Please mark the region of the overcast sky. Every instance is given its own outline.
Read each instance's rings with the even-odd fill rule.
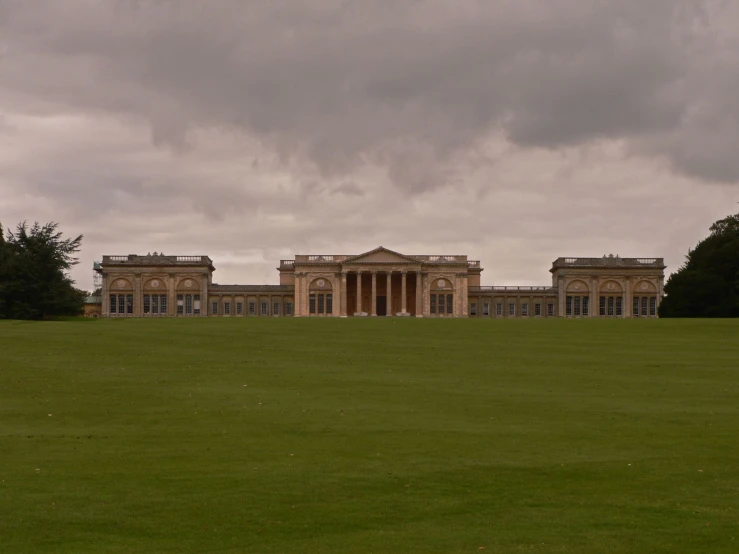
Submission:
[[[551,262],[559,256],[663,257],[673,272],[714,220],[739,211],[739,7],[737,0],[392,0],[0,0],[0,220],[7,228],[22,220],[57,221],[66,235],[84,234],[81,263],[72,273],[81,288],[91,287],[91,264],[104,254],[153,253],[210,255],[216,264],[215,282],[251,284],[277,283],[277,262],[298,253],[360,253],[380,245],[410,254],[466,254],[484,264],[483,284],[547,284]]]

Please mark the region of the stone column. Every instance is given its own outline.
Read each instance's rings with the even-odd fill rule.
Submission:
[[[372,269],[371,274],[372,281],[371,282],[371,311],[370,315],[376,318],[377,312],[377,293],[376,295],[377,289],[377,271]]]
[[[628,277],[624,279],[624,284],[622,312],[622,317],[626,318],[632,316],[633,298],[633,284],[631,278]]]
[[[391,283],[392,277],[392,270],[387,272],[386,300],[386,316],[390,316],[394,315],[392,311],[392,287]]]
[[[405,316],[407,312],[407,301],[406,297],[407,291],[407,273],[404,269],[401,273],[401,296],[402,294],[401,302],[401,315]]]
[[[345,318],[347,317],[347,274],[346,270],[341,272],[340,289],[341,287],[340,296],[340,317]]]
[[[136,273],[134,276],[133,303],[133,317],[140,317],[142,314],[142,277],[141,273]]]
[[[356,273],[357,277],[357,293],[356,291],[357,299],[357,312],[354,314],[357,316],[361,316],[363,312],[362,311],[362,288],[361,277],[362,271],[358,270]]]
[[[416,304],[415,317],[423,317],[423,298],[422,275],[421,270],[416,270]]]
[[[168,276],[168,299],[167,310],[169,316],[176,316],[177,304],[176,292],[175,281],[175,275],[170,273]]]

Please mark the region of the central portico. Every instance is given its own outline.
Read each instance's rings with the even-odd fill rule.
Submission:
[[[381,247],[358,255],[296,255],[294,260],[282,260],[279,267],[282,285],[295,285],[295,317],[335,317],[396,316],[435,317],[467,317],[467,291],[469,285],[478,286],[481,270],[479,261],[468,261],[466,255],[406,255]]]

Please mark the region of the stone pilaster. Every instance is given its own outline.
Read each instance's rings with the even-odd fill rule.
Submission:
[[[370,315],[374,318],[377,314],[377,271],[372,269],[371,274],[371,308]]]
[[[392,270],[387,272],[386,297],[386,315],[390,316],[394,315],[392,309]]]
[[[355,312],[355,316],[363,316],[362,305],[362,272],[363,271],[359,270],[356,272],[357,276],[357,284],[356,288],[357,302],[357,312]]]
[[[340,317],[344,318],[348,316],[347,311],[347,274],[346,270],[341,272],[340,287]]]
[[[168,303],[167,310],[169,316],[176,316],[177,312],[177,306],[176,283],[175,274],[171,273],[168,276]]]
[[[415,317],[423,317],[423,282],[422,274],[421,270],[416,270],[416,300]]]
[[[407,273],[404,269],[401,272],[401,315],[405,316],[407,312],[407,300],[406,296],[407,292],[407,282],[406,284],[407,277]]]

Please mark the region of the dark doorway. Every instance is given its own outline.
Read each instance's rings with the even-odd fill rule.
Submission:
[[[377,296],[376,301],[377,299],[377,316],[387,316],[387,307],[386,296]]]

